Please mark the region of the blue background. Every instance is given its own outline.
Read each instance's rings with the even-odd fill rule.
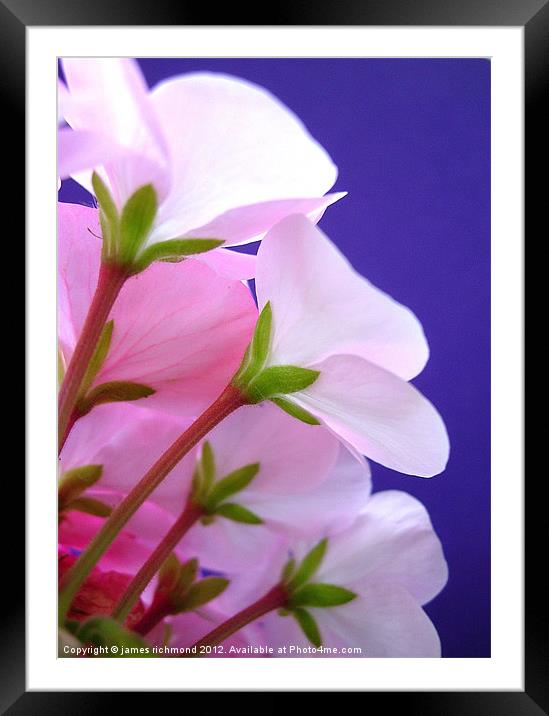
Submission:
[[[335,189],[349,191],[349,196],[328,209],[320,225],[363,275],[413,310],[421,320],[430,344],[432,358],[414,384],[438,407],[446,423],[453,448],[446,473],[428,480],[403,476],[373,464],[374,489],[405,489],[425,503],[444,548],[450,572],[447,588],[425,608],[438,628],[445,657],[490,657],[490,61],[479,59],[147,59],[139,61],[150,85],[182,72],[210,70],[238,75],[268,88],[302,119],[314,137],[326,148],[340,169]],[[60,200],[88,203],[85,193],[71,182],[63,182]]]

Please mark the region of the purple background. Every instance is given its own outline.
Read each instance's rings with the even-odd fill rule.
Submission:
[[[428,480],[403,476],[373,464],[374,489],[404,489],[415,495],[427,506],[449,563],[450,577],[446,589],[426,607],[440,634],[444,657],[490,657],[490,65],[488,60],[430,59],[148,59],[139,61],[150,85],[182,72],[210,70],[237,75],[267,87],[302,119],[315,138],[326,148],[340,169],[335,189],[349,191],[349,196],[328,209],[320,225],[363,275],[412,309],[422,321],[433,354],[425,370],[414,382],[439,409],[447,425],[452,446],[450,461],[445,474]],[[71,182],[65,182],[60,193],[61,201],[86,201],[85,193]]]

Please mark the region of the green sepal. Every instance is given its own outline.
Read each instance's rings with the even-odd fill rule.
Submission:
[[[294,608],[291,612],[305,635],[312,645],[318,648],[323,644],[318,626],[313,616],[309,612],[302,608]]]
[[[215,508],[215,514],[222,516],[233,521],[248,524],[262,524],[263,520],[257,515],[241,505],[233,503],[224,503]]]
[[[301,607],[315,607],[322,608],[338,606],[348,603],[357,597],[357,594],[352,591],[336,585],[320,583],[309,583],[302,587],[297,591],[292,594],[288,603],[290,608]]]
[[[292,576],[295,572],[296,566],[296,561],[294,558],[290,558],[286,563],[283,568],[281,574],[281,580],[284,584],[288,584],[291,580]]]
[[[132,270],[136,273],[142,271],[155,261],[179,262],[187,257],[207,252],[219,247],[224,243],[225,240],[213,239],[189,238],[187,239],[171,239],[153,244],[145,249],[137,258],[134,262]]]
[[[310,413],[294,403],[288,400],[278,397],[269,399],[275,404],[291,416],[309,425],[321,425],[320,421]]]
[[[58,490],[59,510],[65,509],[69,503],[79,497],[88,488],[95,484],[101,477],[103,470],[103,465],[91,464],[82,466],[66,471],[60,478]]]
[[[61,386],[65,375],[66,369],[64,357],[60,348],[58,346],[57,361],[57,371],[58,385]]]
[[[178,609],[178,612],[185,611],[191,611],[206,604],[214,599],[218,596],[226,589],[229,584],[229,580],[221,577],[208,577],[193,584],[187,592]]]
[[[249,403],[257,403],[278,396],[303,390],[313,384],[320,375],[320,371],[289,365],[282,366],[272,366],[263,370],[243,388]]]
[[[179,610],[180,605],[185,601],[188,592],[198,573],[198,561],[195,557],[183,563],[182,564],[173,552],[165,561],[159,571],[159,576],[157,589],[157,593],[168,599],[175,609]]]
[[[247,349],[241,364],[232,381],[233,384],[238,387],[246,387],[253,378],[260,373],[266,362],[270,348],[272,327],[272,310],[270,302],[267,302],[263,308],[257,320],[252,340]]]
[[[84,399],[96,376],[104,363],[109,351],[111,342],[114,325],[114,321],[110,320],[104,326],[92,356],[89,362],[80,386],[78,396],[78,400]]]
[[[112,402],[133,401],[153,395],[156,391],[152,388],[143,384],[135,383],[127,381],[113,381],[98,385],[90,391],[78,404],[78,409],[81,415],[85,415],[94,407],[101,404]]]
[[[65,510],[73,510],[99,517],[108,517],[112,511],[112,507],[97,499],[88,497],[79,497],[67,504]]]
[[[260,463],[253,463],[245,466],[233,471],[223,478],[215,483],[207,495],[205,505],[206,509],[217,512],[216,507],[226,499],[246,488],[258,473],[260,468]]]
[[[302,560],[297,571],[288,584],[289,591],[293,592],[306,583],[317,571],[325,555],[328,543],[328,540],[325,538],[318,543]]]
[[[107,653],[99,656],[128,658],[143,657],[153,657],[152,650],[143,638],[134,632],[128,630],[110,617],[97,617],[93,616],[83,622],[77,631],[75,635],[82,643],[107,647]],[[132,648],[139,650],[134,653],[126,654],[122,653],[124,648]],[[110,647],[118,647],[118,651],[114,653],[110,651]]]
[[[152,228],[157,211],[157,199],[156,192],[152,184],[147,184],[136,190],[127,201],[122,210],[120,221],[120,244],[117,258],[122,265],[132,265]]]
[[[103,259],[115,257],[119,241],[120,223],[120,219],[118,211],[114,201],[107,187],[99,175],[95,172],[92,173],[92,185],[100,210],[100,221],[103,237]]]

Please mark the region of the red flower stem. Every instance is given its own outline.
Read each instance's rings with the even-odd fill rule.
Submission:
[[[135,576],[112,613],[112,617],[123,623],[141,594],[173,550],[185,534],[204,513],[203,507],[189,501],[179,517]]]
[[[144,636],[150,632],[159,622],[171,613],[171,606],[167,599],[156,599],[155,597],[151,606],[136,625],[131,629],[140,635]]]
[[[80,335],[69,364],[60,389],[58,401],[58,430],[59,449],[60,451],[75,420],[75,415],[74,411],[81,383],[102,331],[115,301],[128,276],[127,270],[114,264],[101,262],[97,286]]]
[[[221,394],[163,454],[113,511],[100,530],[64,577],[61,583],[58,606],[60,624],[63,624],[71,604],[80,586],[123,527],[148,497],[186,454],[212,429],[236,409],[245,404],[245,400],[238,389],[229,384]]]
[[[194,644],[193,649],[196,647],[196,651],[199,656],[201,647],[216,646],[224,641],[233,634],[260,617],[274,610],[285,606],[289,595],[285,588],[282,584],[278,584],[268,592],[264,596],[223,623],[210,632],[200,640]]]

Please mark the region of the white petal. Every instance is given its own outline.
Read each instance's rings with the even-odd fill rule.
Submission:
[[[406,379],[412,378],[422,370],[428,357],[428,347],[420,324],[412,312],[375,287],[356,272],[332,242],[304,216],[292,216],[280,222],[267,234],[258,251],[256,286],[260,309],[269,300],[273,310],[274,336],[270,364],[292,364],[306,366],[334,354],[346,353],[360,356]]]
[[[392,469],[408,474],[429,477],[444,471],[449,453],[449,441],[443,421],[433,405],[410,384],[373,364],[356,356],[340,355],[330,358],[312,367],[320,371],[320,375],[312,385],[304,391],[293,394],[293,399],[320,419],[338,435],[368,457]]]

